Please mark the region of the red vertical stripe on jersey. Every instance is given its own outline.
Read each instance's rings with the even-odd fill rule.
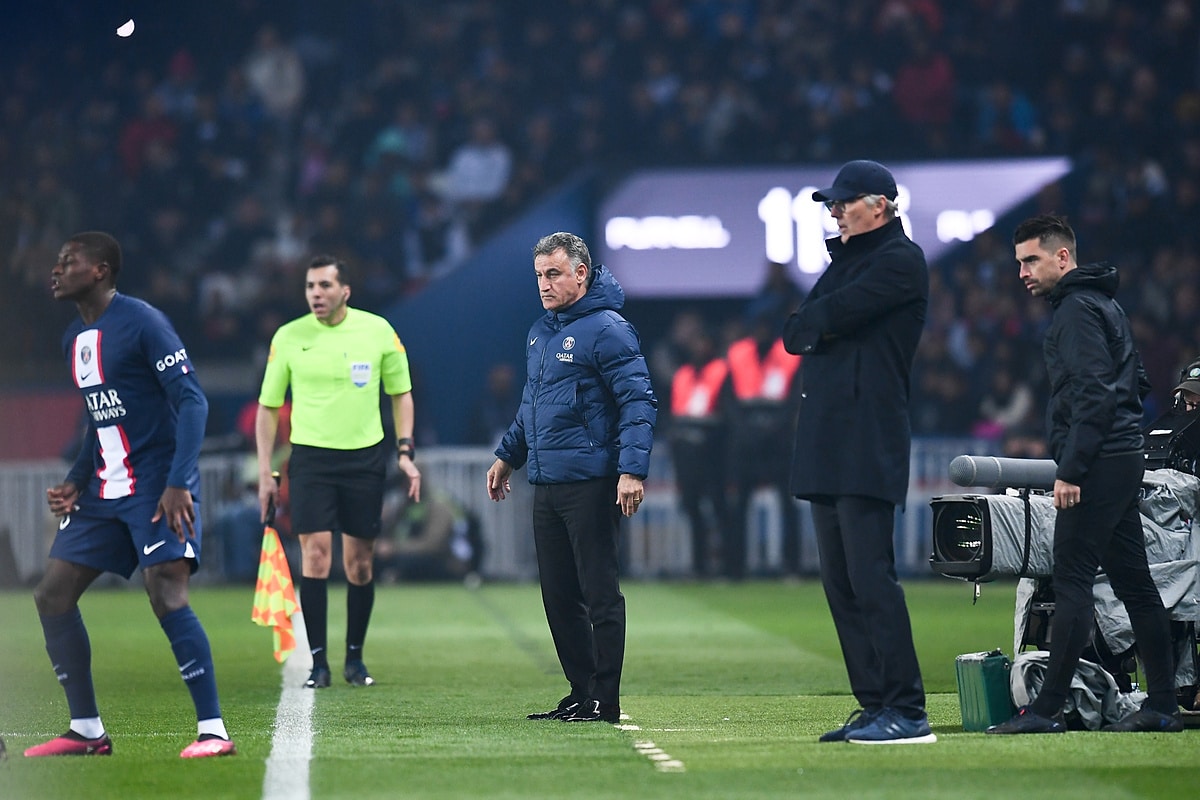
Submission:
[[[98,378],[100,383],[104,383],[103,360],[101,356],[102,350],[102,341],[103,333],[100,329],[96,329],[96,348],[95,359]]]

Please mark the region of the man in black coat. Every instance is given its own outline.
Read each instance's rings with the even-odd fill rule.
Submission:
[[[928,270],[923,252],[904,232],[896,203],[898,188],[889,170],[875,161],[857,160],[843,165],[830,188],[815,192],[812,199],[826,203],[841,235],[827,241],[832,263],[784,327],[786,350],[803,356],[801,395],[791,482],[792,493],[811,502],[823,583],[854,695],[861,707],[842,726],[821,736],[820,740],[876,744],[936,742],[925,712],[925,695],[903,591],[896,576],[893,540],[895,508],[906,501],[911,435],[908,409],[911,367],[924,323],[928,298]]]
[[[1168,616],[1150,572],[1138,506],[1143,472],[1142,399],[1150,390],[1126,315],[1114,297],[1120,281],[1115,267],[1105,263],[1077,265],[1075,234],[1063,218],[1047,215],[1028,219],[1016,228],[1013,239],[1020,277],[1033,296],[1045,296],[1055,309],[1043,346],[1051,394],[1047,410],[1048,445],[1056,466],[1053,493],[1055,512],[1052,579],[1056,606],[1051,623],[1049,660],[1041,690],[1030,705],[1022,707],[1014,717],[985,731],[991,734],[1061,733],[1067,729],[1062,713],[1081,653],[1088,643],[1094,624],[1093,586],[1098,566],[1108,575],[1114,592],[1126,607],[1146,676],[1148,698],[1139,710],[1102,730],[1121,731],[1182,732],[1174,684],[1174,666]]]

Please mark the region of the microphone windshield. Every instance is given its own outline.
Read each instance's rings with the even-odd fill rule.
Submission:
[[[1053,488],[1056,474],[1056,463],[1050,459],[1026,459],[960,455],[952,460],[949,466],[949,478],[957,485],[967,487],[974,486],[1049,489]]]

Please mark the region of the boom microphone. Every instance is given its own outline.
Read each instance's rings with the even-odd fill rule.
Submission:
[[[949,466],[949,478],[957,485],[967,487],[974,486],[1024,488],[1049,490],[1054,487],[1057,465],[1052,459],[1029,459],[960,455],[952,460]]]

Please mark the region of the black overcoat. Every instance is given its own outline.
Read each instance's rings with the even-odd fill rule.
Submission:
[[[898,218],[843,243],[839,238],[827,241],[832,263],[784,327],[784,341],[788,351],[803,356],[801,393],[790,489],[799,498],[818,499],[841,495],[856,495],[883,499],[902,507],[908,490],[911,428],[908,410],[911,368],[924,323],[928,299],[928,269],[922,249],[907,237]]]

